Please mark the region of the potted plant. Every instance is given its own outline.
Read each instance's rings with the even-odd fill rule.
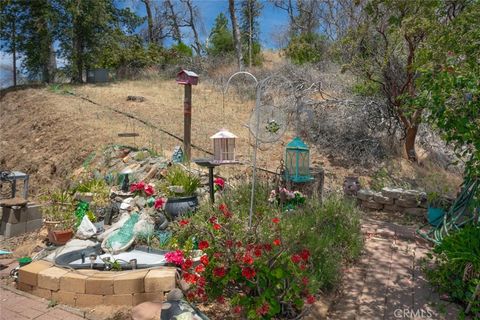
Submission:
[[[73,237],[73,227],[75,222],[73,198],[70,192],[68,191],[58,191],[53,193],[48,196],[43,198],[44,200],[48,200],[46,205],[42,206],[42,211],[48,232],[48,237],[50,242],[56,245],[63,245]]]
[[[173,220],[182,215],[195,211],[199,203],[196,191],[201,185],[200,179],[196,176],[187,172],[179,165],[174,165],[169,169],[165,178],[165,183],[162,188],[167,197],[167,201],[164,208]]]

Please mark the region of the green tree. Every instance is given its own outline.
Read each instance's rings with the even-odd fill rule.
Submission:
[[[208,54],[215,56],[227,54],[230,55],[235,52],[233,37],[232,33],[228,26],[228,20],[224,13],[220,13],[215,19],[215,23],[210,33],[208,46],[207,50]]]
[[[406,98],[416,98],[417,92],[415,81],[416,75],[415,64],[419,51],[426,41],[438,27],[441,22],[445,17],[441,14],[442,0],[412,0],[408,1],[398,0],[371,0],[366,5],[362,21],[354,30],[350,30],[348,34],[342,41],[341,51],[346,68],[364,79],[378,84],[387,100],[391,111],[403,126],[405,136],[404,149],[409,160],[416,161],[415,142],[419,126],[422,120],[423,107],[405,103]]]
[[[259,19],[263,5],[259,0],[243,0],[241,3],[241,12],[240,19],[241,23],[240,25],[242,41],[244,43],[243,47],[245,50],[244,59],[248,66],[257,65],[261,64],[261,49],[259,33],[260,34]]]
[[[449,19],[438,27],[426,46],[421,50],[416,64],[420,75],[417,80],[418,96],[409,102],[413,105],[417,105],[428,110],[427,117],[430,122],[442,132],[446,141],[453,144],[460,157],[469,159],[466,166],[466,175],[480,177],[480,1],[466,2],[466,6],[456,11],[449,6],[443,8]]]
[[[12,55],[12,81],[14,86],[18,85],[16,77],[17,73],[16,64],[18,48],[19,38],[19,33],[17,29],[19,27],[17,21],[18,21],[22,11],[19,5],[18,1],[9,0],[9,1],[0,2],[0,15],[3,17],[0,20],[0,49],[3,51]]]
[[[306,34],[295,36],[291,39],[289,44],[285,50],[285,55],[292,60],[295,64],[313,63],[318,62],[323,58],[327,49],[327,43],[326,38],[314,33]]]
[[[120,9],[116,7],[113,0],[66,0],[62,1],[58,0],[58,10],[61,14],[62,18],[60,24],[60,33],[59,38],[62,50],[62,55],[68,60],[71,73],[75,82],[83,82],[83,75],[85,70],[98,64],[98,59],[105,47],[115,47],[115,43],[121,43],[129,33],[133,32],[134,28],[142,22],[140,18],[128,9]]]

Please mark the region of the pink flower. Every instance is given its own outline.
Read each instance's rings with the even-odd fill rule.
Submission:
[[[162,209],[164,206],[166,202],[164,198],[157,198],[156,200],[155,198],[154,207],[156,209]]]
[[[180,266],[183,262],[184,260],[184,256],[182,251],[181,250],[177,250],[175,251],[169,252],[165,254],[165,258],[168,263],[173,263]]]
[[[298,264],[302,259],[300,255],[296,254],[295,254],[291,256],[291,261],[296,264]]]
[[[217,178],[215,179],[214,180],[214,184],[222,189],[224,188],[225,182],[222,178]]]
[[[238,314],[242,312],[242,310],[241,306],[238,306],[238,305],[233,308],[233,313]]]
[[[152,196],[155,192],[154,188],[152,188],[154,187],[150,185],[146,185],[144,188],[145,194],[148,196]]]

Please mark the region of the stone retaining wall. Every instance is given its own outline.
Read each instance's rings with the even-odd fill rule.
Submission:
[[[31,263],[19,269],[19,274],[17,287],[21,290],[49,300],[54,300],[59,303],[77,307],[87,307],[99,305],[110,305],[133,306],[146,301],[163,301],[165,293],[175,288],[175,279],[176,269],[169,267],[147,270],[130,270],[114,272],[110,271],[86,270],[73,270],[56,267],[49,262],[42,260]]]
[[[415,190],[406,190],[399,188],[383,188],[380,193],[372,190],[362,189],[358,191],[357,198],[360,206],[364,209],[368,210],[392,212],[401,212],[406,214],[424,217],[426,215],[427,205],[426,193]]]

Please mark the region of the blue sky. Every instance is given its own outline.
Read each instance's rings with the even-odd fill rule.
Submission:
[[[272,34],[284,27],[288,22],[288,17],[285,11],[277,8],[269,2],[265,0],[262,0],[263,6],[262,14],[259,20],[261,33],[260,35],[263,48],[275,48],[275,41],[272,40]],[[229,18],[228,7],[228,0],[193,0],[193,3],[198,6],[205,31],[200,33],[201,40],[205,41],[217,15],[222,12]],[[118,4],[123,7],[128,7],[139,15],[142,16],[146,16],[145,5],[139,0],[119,0]],[[240,7],[241,0],[236,0],[236,9]],[[161,1],[152,0],[153,3],[160,3]],[[180,1],[176,0],[173,0],[174,3]]]

